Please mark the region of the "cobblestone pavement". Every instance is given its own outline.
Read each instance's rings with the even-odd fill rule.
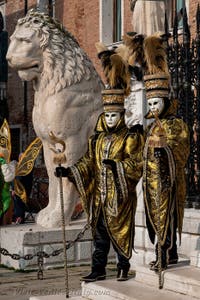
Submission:
[[[13,270],[0,266],[0,300],[28,300],[32,296],[45,295],[60,294],[65,293],[65,274],[63,268],[58,269],[44,270],[44,280],[37,280],[37,271],[21,272]],[[69,296],[72,297],[81,295],[81,286],[80,277],[87,274],[90,270],[90,266],[89,265],[85,266],[70,267],[68,268],[69,288]],[[107,267],[107,278],[116,277],[116,269],[115,265],[109,264]]]

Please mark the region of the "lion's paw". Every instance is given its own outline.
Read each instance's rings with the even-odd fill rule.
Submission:
[[[50,217],[51,211],[50,207],[47,206],[47,207],[43,209],[37,214],[35,219],[36,223],[37,224],[44,227],[49,227],[48,225],[50,221]]]
[[[57,210],[52,211],[48,212],[44,209],[41,211],[40,211],[36,217],[36,222],[37,224],[46,228],[52,228],[61,227],[62,225],[62,221],[61,212]],[[65,213],[65,226],[68,226],[71,219],[71,218],[72,217]]]

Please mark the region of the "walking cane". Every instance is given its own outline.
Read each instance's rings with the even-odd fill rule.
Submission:
[[[159,182],[158,183],[158,188],[156,197],[157,215],[157,234],[158,252],[158,271],[159,285],[159,289],[161,289],[163,288],[162,273],[162,256],[161,239],[161,232],[160,215],[160,205],[161,187],[160,172],[159,167],[160,169],[160,164],[158,156],[156,159],[157,169],[157,174]]]
[[[60,194],[61,214],[62,227],[63,241],[63,248],[64,260],[65,280],[66,298],[69,298],[69,289],[68,278],[67,259],[67,254],[66,241],[65,222],[64,207],[63,188],[62,175],[60,175],[59,178],[59,190]],[[63,147],[62,151],[59,149],[50,148],[55,154],[56,152],[56,156],[54,159],[54,163],[59,165],[58,166],[60,167],[61,165],[62,164],[66,162],[66,157],[64,153],[65,149],[65,144],[63,140],[57,138],[53,133],[54,132],[50,132],[49,134],[50,140],[51,138],[52,143],[57,144],[61,144]]]

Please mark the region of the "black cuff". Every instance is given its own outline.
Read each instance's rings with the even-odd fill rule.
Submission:
[[[104,162],[102,163],[111,167],[112,171],[116,170],[116,162],[113,160],[109,159],[105,159],[101,162]]]

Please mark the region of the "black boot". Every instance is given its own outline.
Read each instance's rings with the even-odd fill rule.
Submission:
[[[155,252],[156,259],[152,261],[149,263],[150,269],[151,270],[153,266],[157,264],[158,262],[158,246],[156,243]]]
[[[165,271],[163,270],[167,269],[167,259],[166,250],[162,249],[161,252],[161,271]],[[160,271],[159,270],[159,265],[158,256],[156,256],[156,261],[151,263],[150,266],[150,270],[152,270],[156,272]]]
[[[159,263],[157,260],[156,263],[152,265],[151,264],[150,270],[154,270],[152,271],[158,272],[159,270]],[[162,260],[161,267],[161,271],[163,271],[167,269],[167,265],[165,261],[164,263]]]
[[[171,264],[177,264],[178,262],[178,258],[174,258],[173,257],[169,258],[169,260],[168,264],[170,265]]]
[[[175,246],[174,244],[170,250],[169,248],[168,255],[169,257],[168,264],[177,264],[178,262],[178,256],[176,243]]]
[[[98,280],[102,280],[106,279],[106,274],[105,270],[98,270],[98,271],[94,269],[92,269],[92,271],[89,275],[85,276],[84,275],[81,279],[81,281],[89,282],[93,282]]]
[[[118,268],[117,279],[117,281],[124,281],[128,280],[128,273],[129,269],[124,269]]]

